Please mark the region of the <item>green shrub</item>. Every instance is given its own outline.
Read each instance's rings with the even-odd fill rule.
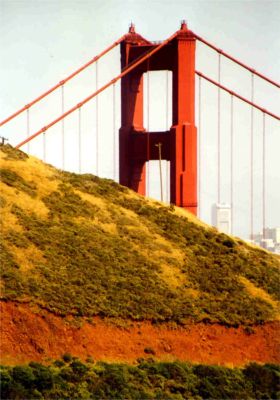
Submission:
[[[279,385],[280,367],[272,364],[260,365],[253,363],[244,368],[228,368],[219,366],[197,365],[181,362],[150,362],[144,359],[138,366],[130,366],[123,364],[110,364],[102,362],[95,364],[86,364],[76,359],[71,362],[71,366],[46,366],[36,363],[30,363],[29,366],[1,367],[1,398],[6,399],[61,399],[65,398],[82,399],[136,399],[140,400],[151,399],[188,399],[192,400],[217,399],[233,399],[237,400],[254,399],[277,399],[279,394]]]
[[[35,377],[33,373],[33,369],[29,366],[15,366],[12,371],[12,376],[14,381],[17,382],[23,386],[23,387],[28,388],[33,387],[35,381]]]
[[[70,353],[66,353],[62,355],[62,360],[67,363],[71,362],[72,360],[72,355]]]
[[[256,394],[256,398],[261,399],[275,399],[279,398],[280,388],[280,365],[266,364],[262,366],[256,363],[251,363],[246,367],[244,371],[244,375],[252,384],[254,393]]]
[[[30,362],[29,365],[32,368],[34,377],[35,377],[34,382],[36,386],[36,388],[40,391],[48,390],[52,388],[54,383],[54,380],[52,372],[50,368],[35,362]]]

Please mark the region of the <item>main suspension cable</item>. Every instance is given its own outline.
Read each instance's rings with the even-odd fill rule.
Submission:
[[[192,32],[195,38],[225,57],[229,59],[235,63],[239,65],[245,69],[256,75],[262,79],[273,85],[278,88],[280,88],[280,84],[264,75],[235,58],[231,56],[227,53],[217,47],[198,35]]]
[[[200,72],[199,71],[195,71],[195,73],[211,83],[215,85],[220,87],[221,89],[225,91],[246,103],[261,111],[275,119],[280,121],[280,116],[277,115],[252,102],[249,100],[238,94],[232,90],[228,88],[223,85],[221,85],[217,82]]]
[[[44,93],[20,109],[18,111],[11,115],[1,122],[0,121],[0,126],[4,125],[5,124],[20,114],[24,111],[28,109],[41,100],[50,94],[70,80],[88,67],[96,62],[102,57],[118,45],[125,39],[126,35],[124,35],[121,37],[111,45],[108,47],[103,51],[78,69]]]
[[[120,73],[120,74],[97,90],[86,98],[80,103],[79,103],[73,107],[41,129],[17,145],[16,148],[19,148],[37,136],[41,134],[60,121],[78,109],[80,106],[85,104],[91,100],[106,89],[122,78],[138,66],[157,52],[168,43],[177,36],[177,32],[171,36],[149,52],[149,53],[145,55],[139,60],[131,65],[124,71]]]

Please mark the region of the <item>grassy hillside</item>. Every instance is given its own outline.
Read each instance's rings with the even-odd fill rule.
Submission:
[[[227,236],[201,223],[185,211],[153,201],[147,200],[131,191],[109,180],[101,179],[89,174],[79,175],[60,171],[7,145],[1,147],[1,191],[0,203],[2,208],[1,275],[1,299],[32,303],[62,316],[69,314],[89,317],[96,315],[137,320],[149,319],[155,322],[170,321],[181,323],[188,321],[218,322],[229,325],[249,325],[279,318],[279,258],[273,255]]]

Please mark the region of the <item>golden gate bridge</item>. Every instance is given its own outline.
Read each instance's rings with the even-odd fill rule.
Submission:
[[[248,228],[251,238],[255,231],[255,225],[265,231],[270,200],[267,191],[268,163],[269,157],[267,144],[269,132],[269,120],[276,121],[278,129],[280,117],[255,101],[255,94],[257,79],[279,91],[280,85],[268,77],[255,70],[190,30],[184,20],[179,30],[165,40],[158,42],[149,41],[135,31],[135,27],[132,23],[128,32],[82,66],[48,90],[2,121],[3,136],[10,137],[10,143],[31,153],[31,145],[40,139],[41,157],[44,161],[48,161],[54,147],[59,148],[61,169],[71,169],[70,165],[66,167],[68,131],[75,129],[77,136],[71,147],[75,148],[78,172],[83,173],[83,148],[91,149],[92,171],[97,175],[102,175],[99,170],[100,160],[106,156],[100,149],[100,142],[105,138],[113,143],[111,158],[112,172],[110,177],[144,195],[150,195],[150,164],[160,158],[168,162],[165,167],[165,178],[166,200],[195,214],[202,215],[203,191],[203,180],[209,178],[211,171],[203,171],[204,159],[210,156],[203,146],[204,139],[210,130],[214,130],[215,152],[215,203],[222,204],[224,195],[224,185],[228,185],[227,201],[232,209],[231,226],[237,225],[234,220],[235,211],[242,207],[242,202],[237,197],[238,163],[242,164],[243,153],[242,148],[238,148],[238,133],[235,126],[238,118],[238,103],[244,103],[249,109],[248,120],[245,124],[247,131],[243,142],[248,142],[246,171],[240,171],[247,174],[247,201],[249,205]],[[165,108],[161,108],[159,118],[165,123],[165,129],[151,131],[151,79],[154,72],[165,72]],[[66,88],[69,83],[80,76],[91,67],[95,68],[95,90],[70,107],[66,107]],[[250,96],[244,96],[223,83],[222,60],[231,62],[247,72],[250,83]],[[207,47],[217,55],[217,80],[196,69],[196,52],[197,42]],[[119,48],[121,57],[120,70],[106,81],[101,83],[100,61]],[[214,112],[216,117],[214,129],[203,122],[207,110],[203,110],[203,93],[206,84],[215,87],[217,91],[213,94],[216,104]],[[34,117],[40,106],[47,98],[51,98],[51,108],[56,116],[48,120],[44,118],[48,111],[47,106],[42,106],[43,114],[41,118]],[[227,176],[223,177],[223,135],[225,130],[228,134],[227,165]],[[227,96],[227,128],[224,129],[222,96]],[[18,120],[19,122],[12,134],[3,130]],[[67,122],[71,115],[77,115],[76,121],[67,127]],[[32,118],[41,124],[40,129],[33,129]],[[88,88],[92,89],[93,83],[91,71]],[[104,132],[104,127],[112,130],[111,141],[108,132]],[[257,156],[261,160],[256,168],[255,160]],[[259,192],[258,206],[256,205],[255,196]],[[50,147],[47,141],[53,131]],[[240,153],[240,160],[236,159],[235,153]],[[51,97],[58,92],[58,100]],[[105,101],[100,98],[107,92]],[[95,107],[85,108],[95,102]],[[107,96],[111,89],[111,101]],[[108,128],[108,119],[112,123]],[[85,127],[89,118],[91,122]],[[102,127],[102,117],[105,121]]]

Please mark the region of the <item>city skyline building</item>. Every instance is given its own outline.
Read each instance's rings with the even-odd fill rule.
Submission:
[[[229,204],[225,203],[217,203],[213,205],[212,214],[212,223],[219,231],[224,233],[230,235],[232,234],[231,217],[231,207]]]
[[[267,250],[275,253],[280,254],[280,227],[276,227],[272,228],[267,227],[261,232],[252,235],[251,240],[252,243],[257,245]]]

